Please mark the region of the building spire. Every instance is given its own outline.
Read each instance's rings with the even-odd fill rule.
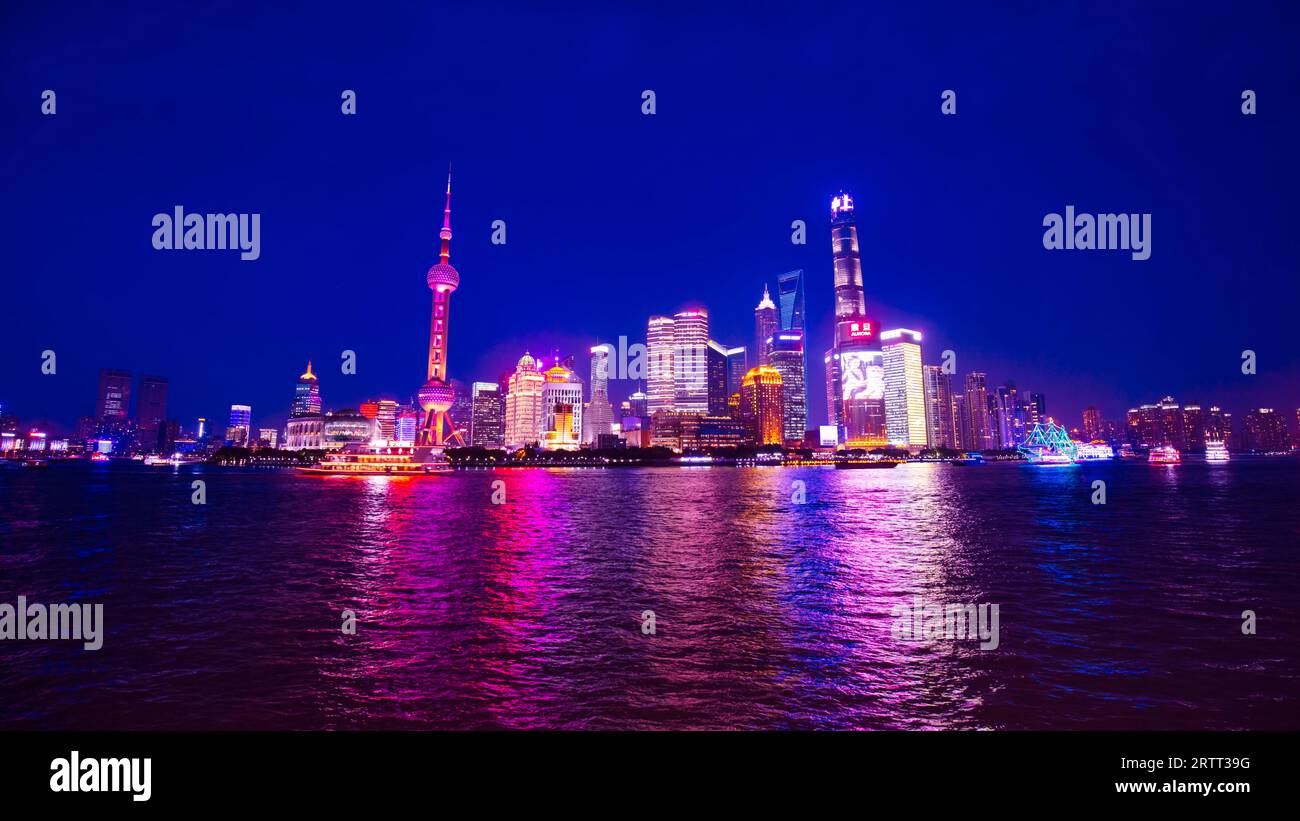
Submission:
[[[312,364],[310,360],[309,361],[306,372],[300,376],[300,379],[314,379],[318,378],[312,373]]]
[[[440,256],[442,263],[448,263],[450,254],[449,247],[449,243],[452,237],[452,233],[450,225],[451,201],[451,165],[449,164],[444,215],[444,224],[439,233],[440,238],[442,242]]]
[[[761,310],[769,308],[771,309],[775,309],[775,305],[770,298],[768,287],[765,283],[764,288],[764,296],[755,310]]]

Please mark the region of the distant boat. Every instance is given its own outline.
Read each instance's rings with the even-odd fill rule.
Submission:
[[[1124,459],[1136,459],[1140,458],[1140,454],[1136,453],[1130,443],[1125,443],[1120,446],[1118,454],[1119,458]]]
[[[985,464],[985,460],[981,452],[967,452],[950,461],[954,465],[981,465]]]
[[[1222,441],[1211,440],[1206,442],[1206,461],[1212,463],[1225,463],[1230,461],[1230,457],[1227,449],[1225,445]]]
[[[1179,451],[1171,446],[1158,446],[1152,448],[1148,455],[1148,463],[1167,465],[1180,463],[1181,459],[1181,455]]]
[[[1082,443],[1078,445],[1078,460],[1085,461],[1107,460],[1115,458],[1115,453],[1111,446],[1100,440],[1094,440],[1088,443]]]
[[[107,462],[111,458],[105,453],[96,451],[90,456],[90,461],[95,462]]]
[[[864,458],[837,459],[834,464],[836,469],[884,469],[897,467],[904,460],[880,458]]]
[[[1057,425],[1049,419],[1046,423],[1036,423],[1023,442],[1017,445],[1017,450],[1030,463],[1050,466],[1072,464],[1078,459],[1078,443],[1072,440],[1064,427]]]
[[[322,460],[313,466],[298,468],[301,472],[312,475],[327,475],[430,476],[453,471],[451,464],[439,451],[435,453],[433,448],[395,445],[370,445],[348,444],[338,451],[326,454]]]

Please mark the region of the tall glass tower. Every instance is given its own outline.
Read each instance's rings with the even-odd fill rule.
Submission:
[[[776,306],[772,301],[768,290],[765,284],[763,298],[755,309],[755,365],[768,365],[769,341],[778,328],[778,314]]]
[[[674,409],[681,412],[700,414],[707,414],[709,409],[708,368],[709,314],[703,307],[680,312],[674,315],[674,350],[673,357],[674,379]]]
[[[865,313],[865,304],[862,273],[852,196],[842,191],[832,201],[832,237],[835,293],[835,313],[837,318],[862,317]]]

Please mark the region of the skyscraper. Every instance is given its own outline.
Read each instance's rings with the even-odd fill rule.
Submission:
[[[802,329],[780,330],[772,336],[769,348],[769,366],[780,373],[782,382],[783,436],[786,442],[801,442],[808,428],[806,383],[804,373],[804,333]]]
[[[129,412],[131,389],[131,375],[129,371],[112,369],[103,369],[100,373],[95,415],[102,420],[126,419]]]
[[[954,448],[956,445],[953,434],[953,407],[950,375],[944,373],[941,365],[927,365],[922,368],[925,383],[927,418],[927,439],[930,447]]]
[[[848,193],[843,191],[832,199],[832,237],[835,293],[835,316],[840,319],[862,317],[866,314],[863,281],[853,200]]]
[[[895,329],[881,332],[885,398],[885,413],[888,441],[891,446],[921,450],[927,443],[925,386],[923,377],[920,333],[909,329]]]
[[[784,437],[784,423],[783,392],[780,372],[770,366],[759,366],[748,371],[742,382],[741,397],[742,418],[749,424],[756,443],[760,445],[782,444]]]
[[[767,286],[765,284],[763,297],[755,309],[755,356],[754,361],[756,365],[768,365],[768,341],[778,328],[778,312],[776,306],[771,300]]]
[[[312,372],[312,365],[309,360],[306,372],[298,378],[291,407],[290,417],[320,416],[322,407],[320,392],[317,376]]]
[[[1281,453],[1290,451],[1290,440],[1283,415],[1270,408],[1257,408],[1247,412],[1242,420],[1241,449],[1248,452],[1265,453]]]
[[[1206,437],[1204,412],[1199,404],[1188,404],[1183,406],[1183,418],[1184,440],[1186,449],[1191,452],[1204,452]]]
[[[778,278],[778,296],[780,316],[780,326],[782,330],[805,330],[804,311],[804,291],[803,270],[799,269],[780,274]]]
[[[226,440],[232,445],[238,447],[245,447],[250,444],[251,422],[251,405],[234,404],[230,406],[229,423],[227,429]]]
[[[679,312],[674,317],[673,369],[674,373],[674,409],[683,413],[708,414],[708,365],[709,315],[706,309],[699,308]]]
[[[498,384],[493,382],[474,382],[472,386],[473,401],[472,418],[470,430],[470,442],[471,446],[493,449],[504,447],[505,431],[505,401]]]
[[[557,362],[544,373],[545,380],[542,390],[542,406],[543,420],[541,444],[548,449],[575,450],[580,446],[583,427],[582,417],[583,383],[576,373],[564,365]]]
[[[986,378],[986,374],[978,372],[967,373],[965,384],[966,402],[966,412],[970,422],[970,441],[964,445],[969,450],[984,450],[992,448],[991,433],[989,426]]]
[[[546,378],[538,369],[536,360],[527,353],[518,361],[515,371],[508,379],[505,406],[505,446],[509,451],[539,443],[541,437],[542,419],[542,393]]]
[[[730,394],[729,387],[729,372],[728,349],[711,339],[708,343],[707,357],[708,363],[708,416],[725,416],[727,412],[727,401]]]
[[[420,434],[420,444],[440,448],[446,445],[445,430],[452,428],[447,413],[455,401],[454,389],[447,382],[447,346],[449,330],[450,296],[459,286],[459,274],[449,261],[450,254],[449,247],[452,236],[450,219],[451,175],[449,169],[444,214],[444,224],[439,233],[441,243],[440,260],[429,269],[426,275],[426,283],[433,293],[427,367],[427,380],[418,392],[418,400],[426,416]]]
[[[608,386],[612,346],[605,344],[594,346],[590,349],[590,357],[591,399],[583,415],[583,431],[582,442],[587,443],[596,443],[599,436],[612,433],[613,425],[613,409],[608,397]]]
[[[396,425],[398,406],[396,401],[388,399],[379,399],[377,403],[377,410],[376,417],[380,431],[379,436],[385,442],[394,440],[396,436]]]
[[[743,346],[726,348],[725,354],[727,358],[728,380],[727,391],[729,395],[739,392],[743,378],[748,369],[747,362],[747,349]]]
[[[842,191],[831,200],[832,249],[835,293],[835,333],[832,347],[825,357],[829,420],[842,430],[842,440],[856,447],[880,446],[887,443],[883,389],[883,370],[876,323],[867,317],[852,196]]]
[[[1094,406],[1089,405],[1083,412],[1083,423],[1082,427],[1084,438],[1089,441],[1100,438],[1102,431],[1102,423],[1100,411]]]
[[[660,410],[672,410],[675,402],[674,358],[675,345],[674,319],[664,316],[653,316],[649,318],[647,337],[647,409],[649,416]]]
[[[166,378],[151,376],[142,376],[136,414],[137,440],[143,450],[158,451],[162,445],[160,436],[166,417],[168,382]]]

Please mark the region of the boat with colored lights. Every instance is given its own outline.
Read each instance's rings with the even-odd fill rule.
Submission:
[[[966,452],[960,456],[951,460],[950,463],[954,465],[984,465],[986,462],[981,452]]]
[[[1109,460],[1115,458],[1115,453],[1112,447],[1108,444],[1101,440],[1094,440],[1087,443],[1079,443],[1077,447],[1077,458],[1081,461],[1088,461]]]
[[[1049,466],[1074,464],[1079,458],[1079,445],[1071,439],[1065,428],[1050,421],[1043,423],[1036,423],[1023,442],[1016,448],[1029,463]]]
[[[897,467],[903,460],[884,458],[849,458],[845,459],[837,459],[834,463],[835,469],[884,469]]]
[[[1206,442],[1206,461],[1212,463],[1225,463],[1230,461],[1230,457],[1224,441],[1210,440]]]
[[[1180,463],[1181,459],[1181,455],[1179,451],[1171,446],[1156,446],[1149,451],[1148,458],[1148,464],[1158,464],[1167,465]]]
[[[405,476],[419,477],[449,473],[453,469],[450,462],[443,456],[439,449],[404,445],[370,445],[348,444],[340,450],[326,454],[322,460],[315,465],[298,468],[301,472],[312,475]]]

